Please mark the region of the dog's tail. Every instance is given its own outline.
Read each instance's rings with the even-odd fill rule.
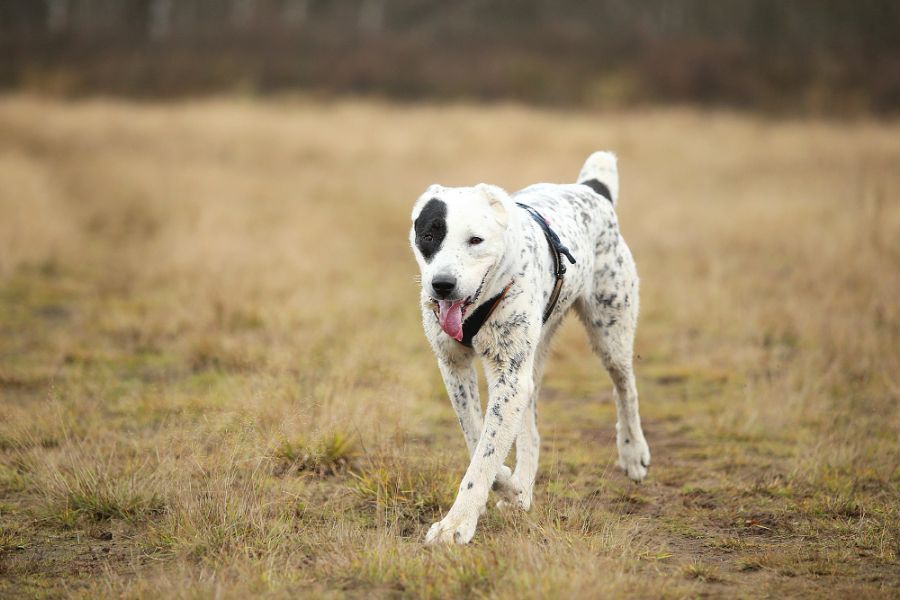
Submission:
[[[614,207],[618,202],[619,184],[616,155],[611,152],[599,151],[590,155],[583,166],[577,179],[577,183],[589,186],[596,192],[610,201]]]

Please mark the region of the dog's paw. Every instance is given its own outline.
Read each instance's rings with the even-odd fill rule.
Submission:
[[[531,498],[524,494],[519,494],[514,497],[511,497],[499,500],[496,504],[497,508],[502,511],[517,510],[521,510],[526,512],[530,510],[531,502]]]
[[[425,544],[447,543],[464,544],[469,542],[474,535],[478,520],[479,511],[463,511],[455,512],[451,509],[450,513],[443,519],[430,527],[425,537]]]
[[[497,508],[503,510],[514,508],[522,509],[526,511],[530,509],[531,503],[531,490],[524,490],[524,487],[515,477],[507,466],[502,465],[493,485],[493,490],[499,494],[501,498],[496,504]]]
[[[617,436],[617,442],[619,457],[618,465],[624,470],[627,477],[635,482],[640,483],[646,477],[650,464],[650,452],[649,447],[642,434],[634,435],[623,435],[621,434]]]
[[[510,468],[505,465],[501,465],[500,469],[492,486],[493,490],[500,493],[509,493],[517,491],[511,482],[512,476],[512,472]]]
[[[514,476],[512,476],[503,488],[496,491],[503,497],[496,503],[496,507],[501,510],[518,509],[526,511],[530,510],[532,499],[532,490],[527,488]]]

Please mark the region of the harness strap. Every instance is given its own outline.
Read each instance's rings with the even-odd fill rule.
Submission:
[[[463,324],[463,336],[459,343],[465,346],[471,348],[473,338],[480,330],[499,304],[513,284],[513,281],[511,281],[500,293],[481,304]]]
[[[546,323],[557,303],[560,295],[566,270],[566,266],[562,259],[564,255],[572,264],[576,264],[576,260],[543,216],[531,206],[521,203],[515,203],[520,207],[526,210],[542,229],[551,248],[554,262],[554,273],[556,280],[543,315],[543,322]]]

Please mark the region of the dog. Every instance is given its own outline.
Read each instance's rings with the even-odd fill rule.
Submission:
[[[574,184],[536,184],[511,194],[491,184],[452,188],[432,185],[414,203],[409,239],[421,273],[421,306],[425,336],[431,345],[466,442],[470,461],[451,509],[426,532],[425,543],[469,543],[492,488],[502,495],[498,507],[531,508],[540,444],[536,420],[536,406],[545,360],[554,334],[566,313],[573,309],[586,328],[591,345],[613,381],[616,399],[618,464],[632,481],[642,482],[650,465],[650,452],[641,427],[632,357],[639,305],[639,281],[633,257],[619,231],[615,210],[619,192],[617,160],[612,152],[594,152],[587,160]],[[483,418],[474,359],[481,359],[490,392]],[[503,464],[515,440],[516,463],[514,472]]]

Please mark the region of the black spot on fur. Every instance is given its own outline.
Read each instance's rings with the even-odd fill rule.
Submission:
[[[443,201],[433,198],[427,202],[414,223],[416,245],[422,254],[426,262],[430,261],[440,248],[447,232],[446,219],[447,208]]]
[[[599,305],[603,306],[607,308],[612,308],[615,301],[617,297],[617,293],[606,294],[603,292],[594,295],[594,301]]]
[[[608,187],[597,179],[591,179],[580,183],[592,189],[593,191],[602,196],[611,202],[613,201],[611,193]]]
[[[467,487],[467,489],[472,489],[472,488],[474,484],[473,482],[468,482]]]

